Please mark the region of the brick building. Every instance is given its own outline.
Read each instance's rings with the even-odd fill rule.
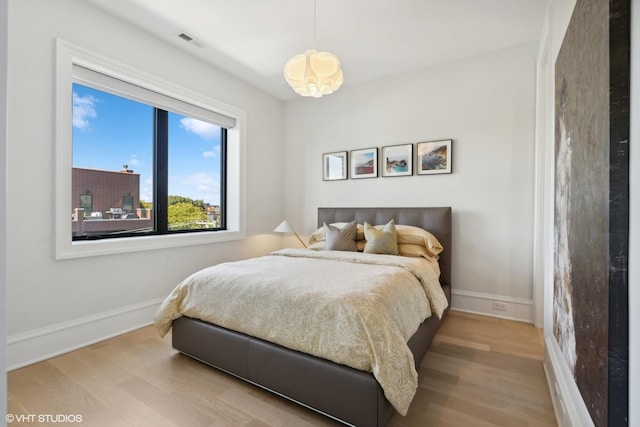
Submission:
[[[85,217],[91,216],[91,213],[100,213],[103,218],[112,218],[121,214],[134,214],[139,207],[140,191],[140,175],[128,169],[126,164],[121,171],[113,171],[79,168],[73,168],[72,175],[72,200],[71,213],[77,208],[83,208]]]
[[[129,170],[126,164],[121,171],[109,171],[74,167],[72,171],[72,204],[71,209],[73,221],[73,235],[75,236],[107,233],[147,228],[152,226],[151,211],[147,209],[140,209],[140,175]]]

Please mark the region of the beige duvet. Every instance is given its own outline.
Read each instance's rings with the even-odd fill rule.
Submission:
[[[154,321],[162,337],[169,331],[173,320],[183,315],[196,318],[361,370],[372,372],[384,390],[386,397],[400,414],[405,415],[417,388],[417,376],[412,355],[406,343],[416,331],[420,323],[432,314],[440,317],[447,306],[447,300],[438,282],[439,268],[436,260],[386,255],[375,255],[356,252],[321,251],[286,249],[263,257],[213,266],[193,274],[176,287],[159,308]]]

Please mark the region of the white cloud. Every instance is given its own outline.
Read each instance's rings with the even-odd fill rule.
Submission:
[[[187,132],[196,134],[205,140],[209,140],[215,137],[219,132],[219,127],[206,122],[201,121],[193,118],[185,117],[180,120],[181,125]]]
[[[213,150],[207,151],[205,151],[202,153],[203,157],[207,158],[212,157],[218,157],[218,156],[220,152],[220,146],[218,145],[213,148]]]
[[[89,95],[82,97],[73,92],[73,127],[84,130],[89,129],[89,119],[93,119],[97,117],[97,114],[94,105],[97,100],[93,96]]]
[[[186,184],[192,185],[200,191],[205,192],[213,192],[219,189],[219,180],[217,180],[214,174],[204,172],[200,172],[189,175],[182,181]]]
[[[135,154],[132,154],[129,159],[128,164],[130,166],[136,166],[140,164],[140,161],[137,159]]]
[[[218,203],[220,196],[220,182],[218,174],[199,172],[187,176],[180,180],[181,185],[177,186],[176,190],[182,195],[196,199],[200,199],[206,202],[213,203]],[[179,191],[182,187],[182,192]]]

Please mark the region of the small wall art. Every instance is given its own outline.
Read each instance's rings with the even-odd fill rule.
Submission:
[[[350,178],[354,179],[378,177],[378,160],[377,156],[378,152],[378,148],[368,148],[366,149],[354,150],[350,152],[350,161],[351,169]]]
[[[343,180],[347,179],[347,151],[341,151],[339,152],[327,153],[323,154],[323,180],[327,181],[336,180]]]
[[[409,176],[413,175],[413,144],[404,144],[402,145],[386,146],[382,148],[381,156],[382,158],[381,168],[383,177],[405,176]]]
[[[451,173],[452,155],[452,140],[448,139],[449,140],[441,140],[417,143],[417,175],[436,174]]]

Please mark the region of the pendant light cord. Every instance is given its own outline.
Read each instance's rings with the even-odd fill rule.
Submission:
[[[314,0],[314,40],[313,42],[314,50],[317,50],[316,46],[317,34],[317,0]]]

